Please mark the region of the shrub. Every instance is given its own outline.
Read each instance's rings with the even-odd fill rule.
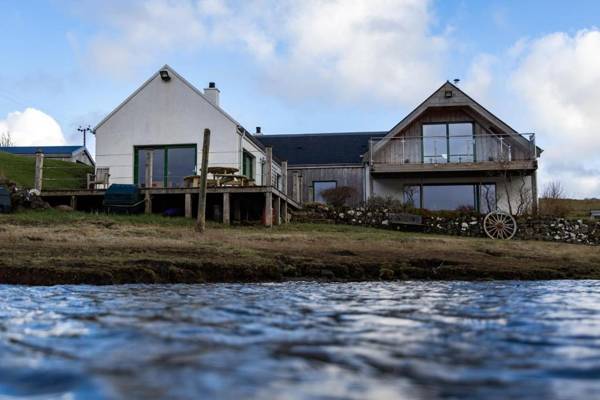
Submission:
[[[342,207],[346,204],[347,200],[356,195],[357,192],[354,188],[346,186],[341,186],[334,188],[325,190],[321,192],[321,195],[329,205],[337,208]]]

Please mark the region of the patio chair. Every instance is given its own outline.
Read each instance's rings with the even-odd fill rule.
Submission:
[[[87,173],[87,188],[92,190],[96,189],[96,185],[103,185],[104,189],[108,188],[110,175],[108,167],[103,167],[101,168],[97,168],[95,174]]]

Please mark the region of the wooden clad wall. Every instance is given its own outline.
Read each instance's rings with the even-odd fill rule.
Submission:
[[[498,139],[491,132],[489,128],[490,123],[481,118],[474,112],[461,107],[445,107],[447,108],[430,109],[400,132],[395,139],[386,140],[384,145],[373,155],[373,162],[378,163],[400,164],[405,163],[422,163],[422,144],[420,139],[422,135],[422,124],[427,123],[460,122],[474,122],[474,135],[476,135],[476,151],[477,161],[489,161],[490,157],[498,157],[500,146]],[[522,160],[529,159],[529,148],[512,139],[507,139],[507,143],[511,144],[512,160]],[[403,144],[399,138],[406,138]]]
[[[335,166],[305,167],[301,168],[293,167],[289,167],[288,178],[288,186],[290,194],[293,186],[293,178],[294,172],[298,172],[302,177],[302,187],[301,189],[303,202],[313,202],[312,186],[314,181],[337,181],[337,187],[344,186],[348,186],[354,188],[356,192],[349,201],[349,205],[354,206],[358,205],[362,202],[364,194],[364,166]]]

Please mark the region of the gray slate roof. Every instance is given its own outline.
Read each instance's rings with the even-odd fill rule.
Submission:
[[[368,151],[369,138],[386,136],[387,131],[378,131],[374,132],[321,133],[303,134],[279,134],[259,135],[253,136],[266,146],[272,146],[274,155],[282,160],[287,160],[289,165],[315,165],[348,164],[362,164],[362,155]]]

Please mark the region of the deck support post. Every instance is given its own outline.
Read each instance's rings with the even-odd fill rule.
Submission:
[[[35,154],[35,171],[34,186],[35,190],[42,192],[43,172],[43,167],[44,155],[40,148]]]
[[[222,216],[222,220],[223,224],[228,225],[230,225],[231,221],[230,220],[230,195],[228,192],[224,192],[223,195]]]
[[[210,143],[210,136],[211,132],[210,129],[204,129],[203,145],[202,152],[201,169],[200,186],[196,229],[199,233],[203,233],[205,231],[206,221],[206,208],[207,186],[208,163]]]
[[[283,194],[287,197],[288,193],[288,162],[286,161],[282,161],[281,163],[282,177],[282,190]]]
[[[188,218],[192,218],[192,197],[191,193],[187,193],[183,196],[185,196],[185,217]]]
[[[292,196],[293,200],[299,203],[299,175],[297,171],[293,171],[292,182]]]
[[[265,194],[264,216],[264,225],[267,227],[272,227],[273,223],[273,214],[272,195],[273,195],[271,190],[269,189]]]
[[[281,218],[283,223],[286,224],[289,222],[288,211],[288,205],[287,198],[281,205]]]
[[[70,199],[70,207],[75,211],[77,207],[77,197],[73,195],[72,195]]]
[[[276,196],[274,200],[274,213],[275,217],[274,224],[277,225],[281,225],[281,197],[277,196]]]

